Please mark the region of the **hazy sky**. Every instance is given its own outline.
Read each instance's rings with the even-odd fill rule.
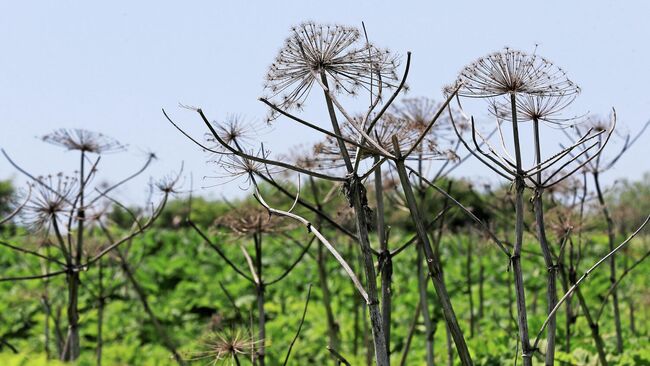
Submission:
[[[35,138],[60,127],[78,127],[102,132],[130,145],[129,153],[106,156],[100,175],[113,180],[136,169],[150,149],[161,158],[143,178],[131,185],[133,192],[120,194],[136,200],[149,176],[158,177],[177,168],[182,160],[194,175],[196,186],[212,184],[200,178],[214,173],[204,154],[165,122],[160,109],[164,107],[198,138],[205,132],[195,113],[178,108],[178,102],[203,107],[210,118],[219,120],[232,113],[251,119],[262,119],[267,111],[257,99],[262,93],[263,76],[289,33],[288,28],[305,20],[358,26],[364,20],[372,42],[404,55],[412,50],[413,56],[409,82],[412,96],[425,96],[440,99],[441,86],[454,80],[460,68],[486,53],[508,46],[530,51],[538,44],[538,52],[565,69],[571,79],[583,87],[574,109],[606,114],[615,106],[621,123],[633,132],[650,118],[650,21],[650,1],[400,1],[229,1],[112,1],[108,2],[36,1],[4,1],[0,5],[0,146],[28,170],[38,174],[74,169],[75,156]],[[642,171],[650,170],[650,138],[648,133],[609,175],[609,181],[616,177],[640,178]],[[306,131],[286,121],[277,121],[273,132],[261,136],[272,150],[282,152],[289,146],[314,141]],[[477,164],[469,164],[457,173],[471,177],[492,175]],[[6,161],[0,158],[0,178],[20,177]],[[239,190],[237,184],[211,188],[203,193],[216,195]],[[308,114],[318,120],[326,111],[309,109]],[[545,147],[556,148],[556,141],[547,141]]]

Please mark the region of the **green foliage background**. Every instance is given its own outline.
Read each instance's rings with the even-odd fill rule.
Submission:
[[[202,339],[213,330],[250,329],[251,317],[255,317],[254,288],[229,268],[205,242],[179,219],[187,215],[187,201],[173,201],[156,228],[128,244],[129,260],[158,318],[186,356],[205,348]],[[472,312],[477,319],[475,334],[467,340],[477,365],[500,365],[513,363],[517,345],[516,325],[511,317],[516,311],[510,300],[508,261],[488,240],[471,230],[462,213],[452,208],[448,221],[455,233],[443,236],[441,247],[446,282],[465,333],[469,338],[470,294],[467,290],[467,255],[471,254]],[[303,330],[293,350],[289,365],[333,365],[327,350],[327,329],[315,261],[316,242],[285,280],[267,288],[267,360],[270,365],[282,364],[288,346],[295,334],[304,305],[308,284],[314,285]],[[104,365],[174,365],[171,355],[160,343],[160,339],[113,257],[105,261],[106,287],[114,289],[107,300],[104,324]],[[62,276],[46,281],[0,282],[0,336],[20,351],[16,355],[5,345],[0,345],[0,364],[5,365],[60,365],[55,360],[46,361],[44,329],[45,319],[41,298],[47,293],[55,308],[65,305],[66,294]],[[650,303],[647,281],[650,265],[647,261],[629,274],[620,287],[626,353],[622,355],[609,354],[613,365],[650,365],[648,308]],[[341,351],[354,366],[366,363],[363,327],[365,311],[348,278],[330,256],[328,267],[335,316],[341,327]],[[418,300],[415,250],[406,250],[394,260],[392,351],[394,363],[398,363]],[[536,333],[545,318],[544,267],[535,238],[528,233],[525,248],[524,270],[527,288],[531,332]],[[213,225],[214,220],[229,209],[228,203],[193,200],[192,219],[210,232],[210,237],[243,269],[247,265],[238,245],[251,246],[252,239],[228,235]],[[95,365],[97,302],[91,294],[97,291],[97,269],[83,273],[81,299],[82,355],[78,365]],[[564,352],[565,311],[561,309],[558,320],[558,360],[573,365],[595,365],[597,360],[587,324],[582,316],[578,317],[569,353]],[[264,265],[266,278],[275,278],[298,256],[301,249],[285,236],[275,235],[264,238]],[[3,277],[43,273],[45,264],[3,248],[0,252],[0,270]],[[593,230],[586,233],[580,273],[607,252],[607,240],[595,222]],[[607,271],[601,268],[585,284],[583,292],[595,313],[609,286]],[[618,257],[620,271],[650,249],[650,243],[646,234],[635,239],[628,250]],[[407,365],[422,365],[425,359],[424,325],[417,323]],[[433,306],[432,313],[437,321],[435,336],[436,361],[442,364],[447,361],[446,336],[441,313]],[[331,230],[324,231],[361,277],[360,265],[349,240]],[[615,336],[610,306],[606,306],[600,330],[610,354],[615,348]],[[458,184],[460,201],[468,202],[480,214],[482,205],[496,208],[497,202],[488,202],[485,196],[472,197],[466,185]],[[2,237],[32,247],[39,246],[39,238],[19,228],[16,232],[5,227]],[[412,236],[407,226],[395,225],[391,233],[391,247],[395,247]],[[484,267],[484,314],[479,318],[479,265]],[[304,228],[293,228],[288,235],[306,245],[310,237]],[[609,199],[625,206],[631,195],[624,190]],[[635,309],[635,333],[630,330],[630,303]],[[120,232],[120,211],[115,211],[115,232]],[[232,295],[239,311],[230,303],[220,284]],[[400,223],[402,213],[394,212],[390,222]],[[287,204],[276,195],[265,194],[269,200]],[[510,236],[506,220],[503,236]],[[56,351],[52,341],[49,352],[55,356]],[[557,238],[551,238],[557,251]],[[436,299],[430,287],[429,298]],[[241,206],[247,202],[229,203]]]

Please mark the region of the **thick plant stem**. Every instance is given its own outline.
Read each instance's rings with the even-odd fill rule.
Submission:
[[[547,269],[547,314],[550,313],[557,303],[557,290],[556,269],[547,240],[544,225],[545,225],[544,218],[541,188],[533,199],[534,209],[535,213],[538,239]],[[549,322],[547,330],[547,343],[545,365],[554,365],[555,353],[555,342],[557,326],[555,313],[554,313]]]
[[[525,295],[525,289],[523,279],[523,273],[521,263],[521,254],[523,242],[524,216],[523,194],[525,186],[523,176],[520,144],[516,108],[516,97],[514,93],[510,94],[511,100],[513,135],[515,150],[517,174],[515,178],[515,213],[516,217],[515,228],[515,243],[511,259],[511,263],[513,272],[517,309],[517,320],[522,353],[523,366],[532,366],[532,352],[530,345],[526,306]]]
[[[381,295],[381,303],[382,323],[384,327],[384,331],[385,341],[389,359],[390,359],[390,336],[392,304],[392,274],[393,268],[391,255],[388,249],[384,216],[383,188],[381,167],[379,166],[375,171],[374,176],[376,205],[377,229],[377,233],[380,249],[380,257]],[[379,163],[380,157],[374,157],[375,164]]]
[[[353,167],[347,149],[343,140],[339,139],[337,140],[347,171],[350,176],[348,181],[345,183],[349,185],[348,198],[353,209],[356,220],[359,244],[366,278],[366,283],[368,298],[368,307],[375,353],[375,358],[377,366],[385,366],[389,365],[389,358],[379,305],[376,275],[368,232],[369,224],[365,207],[367,199],[365,195],[365,189],[359,179],[354,173]],[[333,129],[337,135],[341,135],[339,126],[332,101],[328,94],[328,91],[324,90],[325,99]],[[327,79],[323,71],[321,77],[324,86],[328,88]]]
[[[418,242],[417,247],[417,263],[418,279],[419,303],[422,310],[423,320],[425,327],[426,353],[426,366],[433,366],[435,361],[434,342],[434,338],[436,329],[436,325],[431,317],[427,290],[428,288],[428,283],[427,274],[423,267],[424,253],[421,242]],[[418,172],[420,179],[418,193],[419,200],[423,203],[425,202],[425,192],[423,180],[423,161],[422,156],[420,153],[417,160],[418,164]],[[422,207],[420,207],[421,211],[421,215],[423,215]]]
[[[614,248],[615,243],[614,224],[604,199],[604,195],[600,186],[599,173],[596,171],[592,173],[598,198],[602,213],[606,221],[607,227],[609,249],[611,252]],[[618,294],[618,290],[614,289],[612,293],[612,301],[614,313],[614,318],[616,333],[616,349],[620,355],[623,351],[623,344],[621,320]],[[609,260],[610,270],[610,282],[613,286],[617,281],[616,273],[616,256],[612,255]]]
[[[79,274],[78,269],[70,271],[67,276],[68,292],[68,305],[67,309],[68,325],[68,333],[61,359],[64,361],[75,361],[79,356],[80,350],[79,327],[78,323],[79,319],[78,303],[79,289]],[[73,253],[71,247],[68,254],[70,257],[67,263],[77,267],[81,262],[83,247],[83,240],[85,213],[84,201],[85,179],[85,153],[82,149],[80,156],[79,185],[79,205],[77,211],[77,235],[76,252]],[[72,228],[68,227],[69,231]]]
[[[524,366],[532,366],[532,353],[530,349],[529,332],[528,327],[522,266],[521,265],[521,249],[523,237],[523,183],[518,182],[516,202],[516,240],[511,261],[514,279],[514,283],[517,313],[517,321],[522,353],[522,358]]]
[[[608,366],[608,362],[606,358],[604,343],[600,335],[599,330],[599,326],[594,321],[589,310],[588,305],[585,300],[580,288],[576,286],[575,293],[578,299],[584,315],[587,321],[590,328],[592,337],[597,351],[599,360],[602,366]]]
[[[79,332],[78,296],[80,280],[78,271],[72,271],[66,275],[68,291],[67,315],[68,325],[68,331],[62,352],[61,359],[63,361],[73,361],[77,359],[80,351]]]
[[[424,254],[421,243],[417,248],[418,253],[417,258],[418,285],[419,295],[419,302],[425,327],[426,351],[427,349],[426,360],[426,366],[432,366],[434,363],[434,340],[435,328],[431,318],[427,293],[427,288],[428,282],[426,277],[426,273],[423,267]]]
[[[352,202],[356,216],[358,235],[360,242],[361,251],[366,278],[366,284],[368,296],[368,308],[369,312],[377,366],[385,366],[389,365],[388,351],[387,349],[379,305],[375,268],[368,235],[368,224],[365,210],[362,203],[361,192],[361,182],[356,179],[356,183],[352,183],[351,188]]]
[[[441,267],[439,258],[434,253],[418,209],[416,201],[401,154],[396,136],[393,136],[393,143],[397,156],[396,164],[399,177],[405,194],[411,217],[414,222],[418,236],[424,251],[429,272],[431,279],[441,304],[444,317],[456,346],[459,357],[463,365],[473,365],[471,357],[451,303],[450,297],[448,293],[442,277]]]
[[[557,302],[556,266],[548,242],[545,230],[544,212],[543,203],[543,189],[541,186],[541,172],[538,172],[536,178],[538,186],[533,199],[533,203],[535,215],[538,240],[547,270],[547,314],[551,312]],[[555,353],[555,345],[556,331],[557,327],[555,313],[550,318],[547,330],[547,344],[545,360],[545,365],[550,366],[554,365]],[[535,154],[535,160],[536,164],[541,164],[541,153],[539,129],[539,123],[537,119],[533,119]]]
[[[258,282],[256,286],[257,309],[258,315],[258,331],[259,345],[257,351],[257,361],[260,366],[265,366],[265,346],[266,322],[264,302],[265,302],[265,286],[262,275],[262,240],[261,233],[257,233],[254,235],[255,247],[255,269],[257,273]]]
[[[45,318],[44,323],[44,349],[47,361],[51,358],[50,345],[50,319],[52,315],[50,302],[49,301],[49,279],[45,278],[44,281],[44,288],[43,293],[41,297],[41,301],[43,305]],[[49,273],[50,269],[49,261],[45,261],[45,273]],[[50,246],[46,246],[46,251],[48,258],[50,255]]]

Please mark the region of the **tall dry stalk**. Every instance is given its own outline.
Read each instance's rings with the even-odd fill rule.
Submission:
[[[59,358],[64,361],[74,361],[79,357],[80,351],[79,322],[80,316],[79,304],[80,275],[95,265],[111,250],[147,230],[161,213],[173,188],[165,192],[159,204],[153,208],[147,220],[120,238],[107,244],[104,249],[92,255],[88,254],[85,234],[91,223],[99,217],[104,210],[103,206],[109,203],[122,204],[110,197],[109,193],[142,173],[151,163],[156,155],[150,154],[142,167],[133,174],[108,187],[95,187],[91,189],[90,183],[96,174],[101,155],[106,153],[124,150],[124,146],[115,140],[102,134],[80,129],[74,130],[59,129],[43,137],[44,141],[79,153],[79,167],[76,177],[67,177],[62,174],[44,177],[34,176],[14,162],[3,149],[2,152],[12,166],[30,179],[37,191],[21,209],[24,220],[31,229],[55,243],[58,252],[42,254],[10,245],[12,249],[44,259],[62,269],[40,275],[15,278],[2,278],[0,281],[15,280],[33,280],[65,275],[67,294],[66,314],[67,320],[67,333],[62,339],[62,346],[59,353]]]
[[[535,189],[534,203],[538,231],[537,235],[547,268],[547,311],[550,316],[547,338],[546,365],[554,364],[556,321],[552,311],[557,301],[555,266],[544,228],[542,193],[544,189],[559,183],[587,164],[594,157],[587,157],[585,161],[578,161],[597,145],[591,140],[602,137],[604,131],[589,131],[570,146],[543,161],[541,156],[539,120],[556,123],[565,122],[556,116],[571,103],[580,91],[566,76],[564,71],[542,57],[510,49],[506,49],[481,58],[463,69],[457,81],[461,96],[473,98],[490,98],[504,153],[500,154],[476,131],[472,120],[472,138],[476,152],[475,157],[501,176],[511,181],[515,191],[515,241],[510,260],[513,272],[517,309],[517,321],[524,366],[532,365],[532,358],[535,351],[530,344],[523,272],[521,262],[524,228],[524,191],[528,183]],[[527,120],[533,120],[535,148],[535,166],[524,170],[519,124]],[[514,157],[506,150],[501,129],[502,119],[510,120],[512,128]],[[477,143],[477,136],[488,145],[488,151],[484,152]],[[597,156],[602,150],[602,143],[592,155]],[[606,136],[604,143],[608,141],[613,131],[613,127]],[[579,146],[585,146],[580,152],[573,151]],[[547,175],[542,180],[542,172]]]

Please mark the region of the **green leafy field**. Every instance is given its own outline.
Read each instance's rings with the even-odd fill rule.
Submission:
[[[191,357],[194,351],[203,349],[202,339],[212,330],[247,328],[255,312],[255,294],[250,284],[229,268],[197,234],[186,228],[154,230],[129,244],[129,259],[153,309],[170,336],[176,341],[184,355]],[[514,312],[509,285],[508,261],[480,236],[457,235],[444,237],[441,246],[446,281],[476,364],[487,365],[512,364],[517,346],[516,324],[510,316]],[[289,344],[298,327],[309,284],[313,285],[312,296],[302,331],[293,349],[289,364],[331,364],[327,349],[327,330],[314,258],[317,248],[315,242],[306,255],[285,280],[267,288],[267,362],[272,365],[282,364]],[[170,354],[160,343],[160,339],[119,268],[110,259],[106,261],[104,288],[113,290],[107,295],[104,325],[104,365],[173,365]],[[54,312],[65,307],[65,288],[61,278],[53,278],[44,287],[44,281],[0,283],[0,336],[10,342],[20,353],[16,355],[4,346],[0,355],[3,365],[57,365],[55,361],[45,361],[44,312],[41,297],[49,296]],[[620,288],[626,351],[624,355],[610,355],[613,365],[650,365],[648,307],[650,299],[647,287],[648,262],[627,275]],[[354,365],[364,365],[368,334],[364,332],[364,310],[349,280],[330,257],[328,264],[334,312],[341,329],[342,347],[340,351]],[[393,302],[394,306],[391,335],[393,360],[399,360],[418,301],[415,251],[405,251],[394,263]],[[78,365],[95,365],[94,347],[97,336],[97,301],[89,294],[97,292],[97,269],[82,274],[81,318],[82,352]],[[531,333],[535,335],[545,317],[543,264],[533,237],[529,239],[524,249],[532,251],[524,259],[529,303]],[[558,321],[558,360],[577,365],[591,365],[597,362],[588,327],[582,316],[578,316],[568,355],[564,351],[565,313],[560,310]],[[264,250],[273,254],[265,257],[264,268],[269,278],[280,273],[301,251],[298,245],[279,235],[264,242]],[[0,265],[5,276],[39,273],[42,263],[20,257],[12,251],[1,249]],[[605,271],[601,269],[589,278],[583,292],[595,312],[610,284]],[[581,269],[585,269],[606,252],[606,237],[592,234],[585,242]],[[239,266],[246,266],[238,244],[251,245],[246,240],[214,232],[212,237]],[[436,322],[435,343],[436,361],[442,364],[447,360],[446,334],[440,312],[434,305],[431,310]],[[424,325],[418,323],[407,360],[409,365],[425,364]],[[613,351],[615,343],[611,307],[605,306],[600,330],[608,350]],[[636,258],[649,248],[648,238],[638,238],[618,261],[623,269],[627,257]],[[335,245],[357,269],[359,261],[351,256],[350,243],[342,238]],[[467,289],[467,253],[471,241],[471,294]],[[294,229],[290,236],[306,244],[308,236],[304,229]],[[635,332],[630,331],[630,304],[635,308]],[[402,243],[407,235],[392,233],[391,242]],[[476,321],[473,337],[467,326],[470,322],[470,310]],[[21,240],[35,241],[27,232],[14,235]],[[238,310],[230,303],[220,284],[231,294]],[[50,353],[56,355],[54,343],[50,340]],[[480,266],[484,268],[483,282],[479,281]],[[433,290],[429,288],[429,298],[436,298]],[[207,359],[196,364],[208,364]]]

